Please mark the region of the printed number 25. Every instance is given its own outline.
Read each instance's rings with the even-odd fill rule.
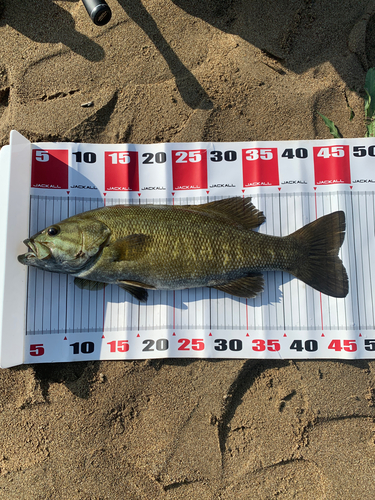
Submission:
[[[175,153],[175,156],[178,157],[175,161],[177,163],[185,163],[189,162],[196,163],[201,162],[202,158],[201,152],[199,151],[179,151]]]

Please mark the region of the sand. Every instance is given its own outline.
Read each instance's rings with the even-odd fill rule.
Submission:
[[[0,371],[0,499],[200,499],[362,499],[375,498],[375,361],[344,362],[340,361],[171,360],[159,361],[94,362],[25,366]],[[317,111],[333,119],[344,137],[364,137],[363,85],[367,69],[375,65],[375,0],[109,0],[113,15],[109,24],[100,28],[91,22],[81,1],[0,0],[0,146],[8,143],[10,130],[14,128],[33,141],[126,142],[287,140],[331,137]],[[93,100],[93,107],[80,106]]]

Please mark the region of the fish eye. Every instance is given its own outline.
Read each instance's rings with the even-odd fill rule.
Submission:
[[[56,236],[60,231],[60,229],[59,228],[55,226],[51,226],[47,231],[48,235],[51,236]]]

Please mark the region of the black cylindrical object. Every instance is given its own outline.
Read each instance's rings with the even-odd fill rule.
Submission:
[[[108,23],[111,18],[111,12],[110,8],[104,0],[82,0],[85,7],[90,17],[95,24],[99,26],[102,26]]]

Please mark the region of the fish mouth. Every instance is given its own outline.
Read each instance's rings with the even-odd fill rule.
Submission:
[[[49,248],[44,244],[40,242],[36,242],[29,239],[27,239],[22,242],[27,246],[28,250],[25,254],[20,255],[17,257],[19,262],[26,265],[32,265],[33,260],[43,260],[47,259],[51,257],[51,252]]]

